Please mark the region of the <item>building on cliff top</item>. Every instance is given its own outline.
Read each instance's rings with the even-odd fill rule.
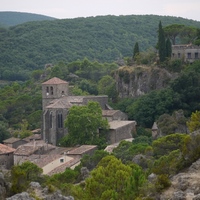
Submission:
[[[64,125],[64,121],[66,118],[70,108],[74,105],[80,105],[78,106],[86,105],[90,101],[95,101],[99,103],[102,109],[102,116],[108,119],[111,128],[108,134],[109,143],[114,143],[118,142],[123,139],[132,138],[132,133],[136,127],[136,121],[127,121],[127,116],[123,112],[119,111],[112,110],[108,104],[108,96],[105,95],[101,96],[69,96],[69,83],[56,77],[55,77],[43,83],[42,84],[42,98],[43,116],[42,139],[46,142],[55,145],[57,145],[60,139],[67,134],[67,129]],[[118,124],[115,127],[114,124]]]
[[[185,62],[187,62],[191,63],[195,61],[195,60],[199,60],[200,58],[200,46],[195,45],[191,44],[184,44],[180,45],[172,45],[172,59],[181,59]]]

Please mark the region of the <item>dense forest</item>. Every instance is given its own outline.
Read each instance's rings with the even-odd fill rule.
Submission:
[[[57,18],[50,17],[43,15],[27,13],[21,12],[1,11],[0,14],[0,26],[6,27],[15,26],[19,24],[26,23],[24,22],[38,21],[53,20]]]
[[[87,57],[90,61],[107,62],[115,62],[121,60],[122,58],[132,56],[134,43],[138,42],[141,51],[145,51],[150,48],[155,48],[157,41],[158,22],[161,20],[164,27],[171,24],[181,24],[189,26],[200,27],[200,23],[196,21],[181,18],[165,16],[145,15],[131,15],[129,16],[105,16],[81,18],[45,21],[28,22],[7,28],[1,28],[0,33],[0,49],[1,53],[0,58],[0,79],[13,80],[28,80],[30,76],[30,71],[38,69],[43,69],[45,65],[51,63],[53,65],[60,61],[67,63],[80,59],[81,60]]]

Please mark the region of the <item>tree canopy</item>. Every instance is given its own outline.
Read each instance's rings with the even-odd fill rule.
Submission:
[[[103,133],[99,133],[99,129],[106,131],[109,128],[107,120],[102,118],[102,111],[100,106],[98,102],[95,102],[89,101],[87,105],[83,106],[72,106],[69,111],[69,113],[66,120],[65,121],[65,125],[68,129],[69,134],[66,137],[63,142],[71,145],[84,144],[98,144],[102,139],[104,143],[105,141],[105,135],[102,130],[101,132]]]

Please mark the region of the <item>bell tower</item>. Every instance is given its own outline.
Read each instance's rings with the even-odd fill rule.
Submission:
[[[48,104],[53,100],[59,99],[63,97],[64,96],[68,96],[68,82],[62,80],[56,77],[53,78],[43,83],[42,84],[42,102],[43,112]]]

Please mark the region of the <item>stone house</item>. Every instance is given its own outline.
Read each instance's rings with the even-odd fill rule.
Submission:
[[[183,45],[172,45],[172,59],[181,59],[185,62],[187,62],[191,63],[195,61],[195,60],[199,60],[200,58],[200,46],[195,45],[191,44],[187,44]]]
[[[24,140],[19,138],[10,137],[12,138],[9,138],[3,141],[3,144],[10,147],[15,149],[21,145],[26,144],[24,143],[28,143]]]
[[[14,162],[14,158],[13,154],[15,150],[15,149],[10,147],[3,144],[0,144],[0,167],[4,168],[9,169],[13,166]]]
[[[64,127],[64,121],[66,118],[70,108],[74,105],[80,105],[78,106],[86,105],[90,101],[95,101],[99,103],[102,109],[102,113],[103,117],[107,118],[109,122],[116,120],[118,121],[123,121],[127,120],[127,116],[123,113],[119,111],[112,110],[108,104],[108,96],[104,95],[105,96],[69,96],[69,83],[58,78],[55,77],[43,83],[42,84],[42,92],[43,116],[42,139],[46,142],[54,145],[58,145],[58,141],[65,135],[67,134],[67,128]],[[135,128],[136,122],[133,123],[128,122],[126,126],[124,122],[121,128],[117,126],[117,133],[118,133],[116,137],[115,142],[122,138],[122,139],[126,139],[127,135],[129,138],[131,135],[131,131]],[[113,138],[114,131],[111,129],[112,134],[108,134]],[[125,127],[130,126],[132,124],[132,129]],[[125,135],[125,131],[129,131],[129,133]],[[110,143],[114,139],[109,139]],[[121,134],[124,136],[119,136]]]
[[[21,164],[26,161],[29,161],[35,164],[43,170],[43,174],[50,175],[54,175],[52,174],[64,172],[66,168],[70,168],[80,163],[80,160],[84,154],[86,154],[91,155],[97,148],[97,146],[93,145],[83,145],[79,147],[70,148],[62,147],[57,147],[50,144],[45,143],[43,140],[33,141],[32,141],[26,144],[19,146],[15,152],[14,153],[14,165]]]

